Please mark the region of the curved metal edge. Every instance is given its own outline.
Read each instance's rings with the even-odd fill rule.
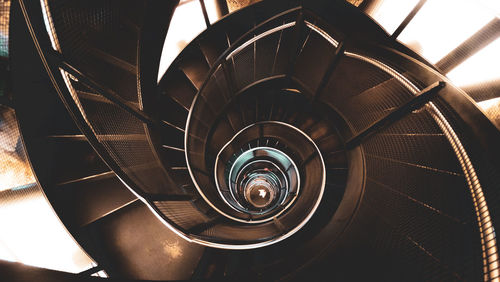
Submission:
[[[498,258],[488,254],[487,251],[497,254],[497,248],[496,237],[489,240],[485,238],[491,234],[495,234],[494,228],[491,224],[491,219],[490,214],[483,191],[475,170],[469,157],[465,149],[457,135],[449,123],[433,102],[429,102],[426,108],[445,135],[455,153],[460,164],[468,185],[476,212],[479,231],[481,239],[482,251],[485,269],[485,280],[489,280],[489,275],[493,272],[498,272],[500,268],[498,264]],[[403,76],[388,66],[374,59],[368,59],[365,57],[352,53],[353,57],[358,57],[376,66],[380,66],[385,71],[392,76],[397,79],[414,94],[418,93],[420,89]],[[492,246],[488,247],[486,241],[491,242]],[[480,212],[483,208],[485,210]]]
[[[255,31],[276,19],[285,16],[294,12],[298,12],[304,8],[298,6],[280,13],[262,22],[241,36],[226,50],[221,54],[207,75],[207,78],[202,85],[192,101],[186,123],[184,143],[184,147],[187,148],[189,135],[189,128],[192,115],[193,109],[201,95],[201,93],[208,83],[210,77],[214,74],[218,67],[226,58],[230,53],[250,35]],[[223,249],[254,249],[270,245],[285,239],[291,235],[290,235],[281,239],[274,239],[270,241],[255,244],[239,245],[215,243],[209,242],[199,239],[191,239],[196,243],[211,247]],[[195,180],[194,174],[190,165],[189,157],[186,148],[185,152],[185,156],[189,174],[197,190],[205,201],[213,208],[214,208],[212,204],[201,191],[201,190],[198,184]],[[216,208],[214,209],[220,213],[220,211]],[[323,182],[325,182],[324,178]]]
[[[215,181],[219,194],[226,204],[230,205],[222,194],[216,173],[218,163],[220,159],[220,155],[232,142],[239,135],[250,128],[256,125],[265,124],[280,124],[284,125],[285,123],[274,121],[267,121],[263,122],[260,122],[247,126],[241,130],[237,133],[222,147],[217,156],[215,165],[214,174]],[[270,221],[278,217],[292,205],[295,201],[300,191],[300,187],[301,183],[299,174],[297,174],[297,194],[281,211],[270,218],[261,220],[253,221],[244,220],[230,216],[223,212],[216,209],[219,213],[233,220],[245,223],[249,223],[254,224],[262,223]],[[295,163],[285,154],[281,151],[274,148],[270,148],[273,150],[285,155],[292,164],[297,172],[298,169]],[[296,130],[301,134],[307,138],[308,138],[308,141],[313,141],[306,135],[301,130]],[[212,206],[213,204],[207,199],[206,201]],[[313,146],[317,149],[317,147],[314,142],[312,142]],[[265,147],[257,147],[252,149],[253,150]],[[294,128],[293,126],[286,124],[290,128]],[[196,185],[198,187],[196,182],[193,181]],[[321,154],[318,150],[319,156]]]
[[[19,0],[20,5],[27,25],[36,48],[44,67],[59,97],[78,127],[87,137],[89,142],[96,152],[106,164],[106,165],[112,169],[120,180],[136,197],[142,201],[163,224],[178,236],[190,242],[194,240],[178,230],[175,224],[170,222],[165,218],[161,216],[161,211],[143,195],[139,193],[140,189],[135,187],[134,182],[123,172],[119,166],[115,164],[112,157],[110,156],[102,145],[92,133],[92,129],[87,124],[82,115],[78,115],[79,110],[77,106],[69,102],[68,95],[72,95],[64,92],[60,85],[64,85],[64,81],[61,82],[62,77],[58,79],[53,73],[58,71],[51,66],[45,55],[44,46],[41,46],[34,28],[30,20],[29,13],[23,0]]]
[[[280,172],[284,177],[284,174],[282,170],[276,165],[270,161],[266,160],[260,160],[261,163],[267,163],[272,166]],[[264,149],[268,150],[271,148],[267,147],[258,147],[255,149]],[[257,163],[260,161],[252,161],[245,166],[247,166],[251,165],[257,162]],[[231,188],[230,192],[233,197],[236,198],[234,194],[233,188],[232,190]],[[283,179],[285,180],[285,184],[288,188],[288,179]],[[236,175],[236,179],[237,178],[241,175],[242,172],[239,172],[237,177]],[[247,198],[248,201],[248,195],[244,195],[244,198]],[[241,168],[244,170],[245,168],[246,167]],[[284,200],[285,200],[285,198],[281,199]],[[231,176],[231,171],[230,174]],[[278,202],[280,202],[279,200]],[[240,204],[239,206],[241,206]],[[279,179],[278,180],[279,182]]]
[[[493,272],[499,272],[496,238],[494,237],[489,240],[485,237],[495,234],[495,230],[491,223],[490,213],[488,207],[482,188],[475,170],[469,157],[458,137],[451,126],[433,102],[431,102],[427,105],[427,109],[430,113],[449,141],[459,161],[468,185],[476,212],[482,248],[482,252],[485,270],[485,281],[488,281]],[[488,247],[487,243],[491,243],[492,246]]]
[[[235,179],[239,178],[242,172],[246,167],[259,161],[267,163],[274,167],[284,176],[286,175],[285,174],[281,168],[279,167],[274,163],[268,160],[261,160],[257,161],[253,160],[255,161],[251,161],[240,168],[242,170],[237,173]],[[252,153],[258,150],[263,150],[277,152],[278,154],[282,154],[286,159],[290,161],[291,164],[295,166],[294,164],[287,155],[282,152],[271,147],[256,147],[244,152],[242,155],[246,153]],[[230,170],[229,176],[229,180],[230,180],[232,179],[234,167],[239,157],[238,157]],[[229,181],[230,191],[231,195],[236,199],[236,196],[231,186],[231,184],[235,184],[230,181]],[[285,176],[285,183],[286,187],[290,186],[289,185],[289,181]],[[214,166],[216,170],[217,168],[217,161],[215,165]],[[219,185],[217,188],[218,188],[220,192],[220,188]]]
[[[61,53],[61,49],[56,30],[55,29],[50,11],[48,0],[40,0],[40,5],[41,3],[43,17],[46,29],[48,33],[53,49],[59,53]],[[86,112],[70,80],[71,75],[59,67],[59,70],[63,78],[65,84],[74,102],[80,111],[80,113],[89,128],[99,141],[99,138],[93,127],[91,122],[87,118]],[[151,148],[151,151],[160,168],[164,172],[167,179],[174,183],[170,178],[168,173],[162,164],[156,150],[154,150],[153,143],[151,139],[150,132],[148,129],[146,124],[143,124],[145,134],[148,144]],[[139,68],[138,67],[137,78],[137,83],[138,101],[141,108],[143,107],[142,102],[143,100],[141,96],[144,91],[141,81],[141,77],[146,76],[139,72]],[[138,66],[141,61],[141,57],[143,48],[138,48]],[[171,7],[171,16],[172,14],[176,3],[172,2],[169,7]],[[165,28],[162,24],[161,29],[165,29],[165,33],[168,28],[169,20],[165,20],[168,22]],[[141,37],[138,42],[145,42]],[[133,192],[133,194],[139,194],[138,190]],[[129,190],[132,190],[130,186],[126,185]],[[149,41],[155,41],[148,37]],[[145,198],[145,196],[141,194],[141,197]],[[164,18],[168,19],[171,17],[166,17]],[[151,91],[150,89],[146,89],[147,91]],[[124,183],[123,179],[119,179]],[[153,68],[152,72],[155,73]],[[112,161],[114,161],[111,155]],[[157,64],[156,68],[158,68]]]
[[[194,242],[213,247],[217,248],[238,250],[259,248],[271,245],[281,241],[291,236],[301,229],[310,219],[313,215],[317,209],[320,203],[323,196],[326,183],[326,170],[323,158],[321,153],[319,153],[320,160],[322,165],[322,172],[323,178],[322,180],[320,193],[316,202],[310,212],[302,222],[294,228],[287,232],[287,233],[267,241],[253,244],[243,244],[239,245],[233,244],[225,244],[209,242],[199,239],[193,239]],[[300,130],[293,126],[282,122],[276,121],[272,121],[272,123],[279,124],[290,128],[302,134],[314,147],[317,152],[320,152],[320,151],[312,139]],[[204,194],[201,188],[200,188],[193,175],[191,169],[189,169],[192,178],[196,188],[205,201],[213,208],[220,213],[225,214],[212,204]],[[243,129],[244,130],[250,126],[248,126]],[[189,162],[188,165],[189,168]]]
[[[251,44],[265,37],[282,30],[292,27],[296,25],[296,22],[294,21],[271,29],[260,34],[247,41],[234,50],[228,55],[227,54],[226,60],[229,60],[245,48],[249,46]]]
[[[327,33],[312,23],[308,21],[305,21],[306,26],[317,33],[325,39],[332,45],[336,48],[338,47],[339,42],[332,37]]]
[[[46,30],[48,34],[53,50],[61,54],[61,48],[52,18],[49,5],[48,0],[40,0],[40,4],[45,25]],[[70,81],[71,77],[65,70],[59,69],[59,71],[67,88],[74,102],[77,106],[81,113],[85,121],[94,134],[97,135],[90,122],[87,117],[80,100],[74,88]]]
[[[91,134],[93,131],[81,113],[77,115],[78,106],[70,103],[63,91],[59,86],[60,82],[54,77],[52,68],[50,67],[49,63],[42,50],[32,26],[29,22],[27,13],[25,17],[29,26],[31,34],[43,63],[59,96],[67,108],[70,109],[70,114],[77,124],[79,128],[88,138],[89,142],[98,154],[109,167],[113,169],[122,183],[139,199],[143,202],[162,223],[173,232],[180,237],[188,241],[200,244],[209,247],[224,249],[250,249],[263,247],[277,242],[289,237],[299,229],[284,237],[277,238],[271,241],[244,245],[238,245],[215,243],[199,239],[184,233],[180,231],[181,228],[163,216],[160,210],[148,199],[146,195],[142,194],[140,188],[135,186],[134,182],[123,172],[119,166],[114,163],[113,159],[102,146],[98,140]],[[297,7],[279,14],[271,18],[260,24],[242,36],[235,42],[234,46],[245,38],[255,30],[275,19],[301,9],[301,7]],[[189,174],[193,177],[191,169],[188,164]],[[197,95],[193,101],[193,106],[196,98],[200,95]],[[188,121],[191,114],[190,110]],[[225,51],[229,52],[231,48]],[[224,59],[222,55],[220,60]],[[73,109],[74,105],[77,108]],[[304,223],[299,227],[302,227]]]
[[[455,153],[463,171],[468,185],[476,212],[478,227],[481,239],[484,268],[485,281],[494,278],[491,273],[498,273],[500,269],[498,261],[498,250],[495,235],[489,240],[485,237],[495,234],[495,230],[491,223],[491,219],[490,214],[482,188],[473,165],[465,149],[457,135],[449,123],[433,102],[429,102],[426,108],[445,135]],[[377,67],[396,79],[415,95],[421,90],[411,82],[404,76],[389,66],[375,59],[351,52],[344,52],[347,56],[367,62]],[[492,246],[487,247],[486,241]],[[435,75],[443,77],[436,72]],[[487,251],[492,252],[490,256]],[[328,38],[325,39],[330,42]]]
[[[51,40],[52,47],[54,50],[60,52],[60,47],[57,35],[54,31],[55,31],[54,25],[53,24],[52,17],[50,13],[50,9],[48,9],[48,0],[40,0],[40,3],[42,11],[43,18],[45,23],[45,27],[49,36],[50,42]]]
[[[308,245],[298,247],[298,256],[303,257],[309,257],[307,262],[290,272],[287,277],[291,278],[302,270],[306,269],[317,261],[331,253],[338,245],[342,237],[346,232],[354,221],[361,205],[365,190],[366,176],[365,154],[362,145],[346,151],[349,162],[349,174],[346,183],[345,191],[341,202],[330,221],[326,225],[321,232],[315,235]],[[318,251],[312,254],[310,248],[316,247]]]
[[[241,14],[245,13],[246,9],[252,9],[257,8],[262,9],[262,5],[266,5],[266,1],[258,1],[243,8],[242,8],[224,16],[210,26],[212,28],[206,29],[196,36],[176,57],[159,80],[157,79],[158,84],[162,84],[162,82],[169,73],[178,65],[178,61],[189,53],[192,46],[198,46],[198,38],[205,38],[208,33],[214,28],[220,25],[224,25],[232,17],[236,17]],[[215,68],[235,49],[238,44],[242,44],[243,41],[256,30],[276,19],[301,10],[302,6],[294,6],[296,7],[280,9],[281,12],[258,24],[238,38],[217,58],[213,65]],[[207,77],[211,76],[215,71],[210,70],[207,75]],[[290,1],[288,0],[278,0],[281,1]]]
[[[163,45],[154,44],[159,41],[164,42],[175,10],[178,5],[179,0],[161,3],[167,7],[169,13],[165,13],[162,9],[153,9],[149,7],[145,9],[146,14],[156,14],[143,22],[143,25],[137,41],[137,68],[136,72],[137,92],[137,99],[140,109],[144,111],[144,95],[158,95],[158,90],[157,77]],[[144,133],[154,159],[158,163],[160,170],[164,172],[165,179],[175,185],[177,185],[170,175],[169,169],[166,168],[155,146],[156,136],[151,130],[148,124],[143,123]],[[185,192],[184,188],[178,186],[177,188],[183,192]],[[156,22],[158,18],[160,22]]]
[[[445,134],[456,153],[458,157],[463,169],[467,179],[473,198],[477,200],[479,195],[483,200],[484,198],[481,187],[473,166],[460,141],[455,133],[440,111],[436,108],[434,104],[430,103],[429,107],[430,106],[436,115],[435,119],[439,124],[438,120],[443,122],[442,129],[446,129],[447,134]],[[249,245],[241,247],[235,248],[231,249],[244,249],[253,248],[250,246],[255,246],[254,248],[260,247],[262,243],[258,243],[260,244]],[[407,84],[402,82],[406,80],[405,77],[396,72],[392,69],[388,67],[388,68],[392,70],[398,75],[394,78],[399,78],[403,85]],[[149,203],[148,206],[153,212],[162,222],[166,221],[158,214],[156,209],[149,206]],[[478,218],[478,222],[480,230],[482,230],[482,223],[490,221],[485,221],[486,217],[483,216],[483,218]],[[207,246],[225,248],[229,245],[221,244],[215,244],[211,243]],[[374,62],[369,60],[367,61],[377,66],[387,66],[379,62]],[[195,239],[190,239],[186,237],[185,239],[205,245],[202,241]],[[137,194],[136,194],[134,190],[129,188],[139,198],[145,202],[149,202]],[[362,58],[366,58],[366,57],[352,53],[350,55],[354,57]],[[486,214],[489,219],[489,213],[486,208],[486,213],[479,213],[481,216]],[[171,230],[180,236],[184,238],[183,234],[178,234],[177,230]],[[481,203],[487,208],[485,199]],[[190,175],[193,177],[191,170],[188,165]],[[475,201],[476,209],[481,208],[476,205],[477,204]],[[195,98],[191,107],[192,108],[196,99]],[[483,247],[483,257],[485,251]],[[190,119],[188,116],[188,124]],[[186,130],[187,133],[188,126],[187,125]],[[472,184],[476,184],[473,188]],[[388,73],[392,76],[394,74]],[[124,181],[119,177],[122,182]],[[41,53],[40,56],[44,56]],[[188,161],[187,155],[186,160]],[[19,1],[22,3],[22,0]],[[483,233],[480,234],[483,236]],[[165,225],[169,226],[168,224]],[[24,14],[24,8],[23,11]]]

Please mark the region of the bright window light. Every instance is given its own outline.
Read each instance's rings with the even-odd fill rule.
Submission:
[[[9,247],[4,245],[4,243],[0,241],[0,259],[3,260],[14,262],[16,262],[16,257],[13,253],[9,248]]]
[[[367,11],[369,15],[381,25],[389,34],[392,34],[416,5],[420,0],[383,0],[385,1],[380,1],[369,11]]]
[[[20,142],[20,135],[14,111],[8,108],[0,106],[0,260],[6,260],[44,268],[76,273],[86,270],[94,266],[93,260],[84,252],[67,231],[53,210],[35,179],[28,160],[22,156],[26,155]]]
[[[206,7],[208,16],[211,24],[212,23],[213,23],[220,19],[222,16],[219,12],[217,6],[216,0],[205,0],[204,2]]]
[[[486,8],[491,10],[494,13],[498,15],[500,15],[500,1],[496,0],[477,0],[478,2],[478,4],[482,5]]]
[[[500,37],[482,49],[449,72],[447,75],[454,83],[456,85],[461,87],[474,85],[480,83],[500,79]]]
[[[40,190],[35,183],[32,187],[11,191],[6,195],[4,191],[0,201],[0,224],[1,228],[0,237],[0,259],[10,260],[33,266],[69,272],[77,273],[92,267],[94,262],[83,252],[63,226]]]
[[[484,5],[480,1],[464,0],[429,0],[425,4],[399,36],[397,39],[433,63],[437,62],[493,19],[495,11]]]
[[[180,2],[173,15],[163,48],[159,67],[158,82],[168,69],[168,68],[182,50],[199,34],[206,29],[206,25],[199,0],[185,0]],[[210,23],[214,23],[220,19],[222,15],[218,11],[216,0],[206,0],[204,1]]]
[[[203,15],[200,2],[196,0],[187,1],[181,2],[174,12],[164,44],[160,61],[158,80],[159,81],[170,65],[181,51],[201,32],[206,29],[206,24]],[[207,11],[208,13],[208,1],[206,1]]]

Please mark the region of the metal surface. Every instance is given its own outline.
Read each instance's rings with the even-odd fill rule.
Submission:
[[[439,90],[445,86],[445,82],[436,82],[416,94],[414,98],[390,113],[384,117],[375,122],[355,136],[346,141],[346,148],[350,149],[361,144],[363,140],[367,138],[371,135],[375,133],[383,128],[387,127],[398,120],[402,118],[403,116],[408,114],[423,107],[437,95]]]
[[[404,77],[398,74],[391,68],[376,60],[375,60],[349,52],[346,52],[346,55],[364,60],[377,66],[399,80],[402,84],[416,93],[415,86]],[[457,139],[452,137],[454,133],[449,133],[452,135],[447,135],[449,141],[452,145],[453,148],[463,148],[456,151],[458,155],[459,151],[461,154],[466,152],[463,147]],[[495,267],[495,256],[493,253],[493,260],[485,260],[485,275],[491,275],[488,273],[495,273],[495,270],[489,270],[491,266]],[[475,174],[474,169],[471,165],[467,167],[463,167],[464,172],[467,171],[466,174]],[[477,186],[473,189],[470,185],[472,195],[475,196],[479,188]],[[479,220],[479,224],[482,225],[481,221],[482,222],[486,222],[480,215]],[[447,127],[445,132],[453,132],[450,127]],[[437,120],[438,124],[443,122],[446,123],[446,120]],[[488,216],[490,213],[486,212],[481,215],[484,216]],[[483,208],[486,207],[484,201],[481,201]],[[484,234],[490,234],[487,230]],[[468,165],[472,162],[467,161]],[[441,114],[440,118],[444,118]],[[478,181],[474,183],[479,184]],[[460,156],[459,159],[463,159]],[[487,249],[484,246],[483,249]],[[485,254],[485,259],[487,257]],[[488,222],[490,221],[486,219]],[[485,236],[487,235],[480,235]]]
[[[43,32],[35,33],[31,24],[31,20],[40,19],[31,14],[35,7],[32,6],[26,7],[25,3],[21,1],[20,4],[32,36],[47,71],[54,84],[54,86],[59,93],[62,101],[66,102],[66,106],[73,109],[73,111],[76,115],[73,116],[77,122],[78,125],[81,126],[82,132],[86,134],[88,139],[94,146],[98,147],[101,146],[98,140],[94,136],[91,130],[85,127],[86,122],[82,117],[78,115],[79,109],[70,103],[67,103],[73,99],[66,100],[67,96],[63,95],[63,91],[66,95],[65,89],[58,86],[64,85],[60,77],[52,75],[53,70],[47,63],[43,54],[42,49],[48,52],[45,53],[50,53],[51,51],[47,51],[46,47],[48,45],[40,45],[39,36],[42,36],[42,44],[51,43],[48,39],[43,38]],[[150,214],[145,213],[146,217],[142,216],[142,221],[146,218],[152,218],[155,222],[158,215],[159,211],[155,211]],[[114,163],[109,156],[100,155],[110,164]],[[115,165],[109,165],[117,172],[121,171],[120,167]],[[106,151],[104,148],[100,147],[99,151],[104,155]],[[140,253],[138,256],[130,256],[129,259],[134,259],[140,257]],[[119,245],[114,246],[118,249],[122,248],[126,245]],[[122,174],[120,178],[123,179],[128,179],[126,175]],[[160,225],[162,228],[169,223],[164,222]],[[43,23],[36,26],[39,28],[43,27]],[[134,271],[125,267],[121,271],[127,270]],[[109,267],[108,262],[104,266]],[[150,206],[148,207],[152,210],[155,210]],[[144,202],[147,200],[142,198]],[[162,222],[161,217],[159,222]],[[36,4],[35,2],[30,4]],[[129,183],[133,183],[131,180]]]
[[[271,203],[276,202],[270,209],[274,209],[277,205],[281,205],[288,195],[290,190],[297,190],[297,187],[290,187],[292,182],[284,173],[284,168],[288,172],[288,167],[292,166],[296,170],[290,171],[293,175],[297,175],[296,167],[288,156],[280,151],[270,147],[258,147],[247,151],[237,157],[229,170],[229,183],[230,191],[234,199],[244,199],[255,207],[259,213],[268,213],[268,207]],[[264,193],[263,198],[268,194],[271,196],[264,205],[260,204],[256,204],[252,196],[254,188],[259,188],[259,182],[263,186],[262,191]],[[250,178],[245,177],[248,173]],[[293,181],[297,184],[297,180]],[[253,176],[254,172],[257,175]]]
[[[485,280],[494,279],[498,272],[498,256],[493,225],[496,215],[493,168],[487,160],[497,164],[497,133],[471,101],[433,69],[401,52],[403,48],[368,20],[346,18],[351,8],[334,1],[306,1],[302,7],[277,9],[271,0],[237,12],[233,19],[240,17],[241,26],[229,17],[213,25],[183,51],[158,87],[155,80],[157,67],[155,62],[160,48],[152,43],[161,41],[167,31],[163,27],[141,39],[138,95],[123,109],[145,123],[146,134],[110,134],[93,131],[94,126],[107,119],[105,115],[88,116],[85,98],[78,104],[77,93],[69,93],[62,86],[69,81],[76,85],[75,76],[66,76],[64,82],[44,56],[51,38],[39,40],[37,27],[30,24],[29,9],[23,11],[42,59],[56,89],[89,141],[110,166],[146,206],[135,201],[92,220],[89,229],[101,227],[108,241],[123,234],[120,227],[130,215],[147,208],[179,238],[209,247],[234,250],[253,249],[245,252],[227,252],[223,250],[206,269],[212,268],[222,276],[245,269],[246,261],[253,261],[250,273],[268,273],[274,263],[276,272],[265,275],[271,278],[294,277],[297,273],[319,279],[326,269],[332,279],[360,278],[367,275],[388,280],[403,280],[413,275],[422,279],[472,279],[482,272]],[[217,152],[225,146],[233,153],[241,149],[244,155],[246,147],[231,148],[228,141],[245,126],[269,120],[284,127],[292,127],[314,147],[314,152],[297,157],[288,146],[292,141],[282,139],[273,146],[295,162],[303,182],[321,180],[321,195],[298,225],[282,219],[289,213],[296,211],[300,198],[311,192],[303,188],[292,206],[271,219],[267,225],[281,232],[281,237],[255,226],[266,225],[250,217],[237,221],[233,213],[243,211],[254,191],[271,192],[277,180],[256,169],[265,183],[249,178],[240,183],[242,193],[233,190],[232,197],[246,202],[239,211],[225,204],[222,190],[213,185],[222,174],[211,166],[220,162]],[[149,141],[149,148],[171,181],[165,188],[174,188],[185,193],[153,193],[143,190],[143,184],[131,175],[129,164],[120,162],[102,143],[125,140],[138,142]],[[59,180],[65,185],[107,180],[107,172],[103,170]],[[145,277],[149,274],[133,267],[143,254],[126,261],[118,259],[121,266]],[[258,139],[264,132],[253,131],[257,144],[248,144],[248,149],[268,147],[269,139]],[[83,137],[59,132],[53,140],[82,142]],[[421,1],[393,35],[397,36],[425,1]],[[157,126],[146,127],[158,115],[165,125],[162,133]],[[394,266],[394,271],[383,273],[384,254]],[[267,7],[276,9],[276,13],[264,16],[258,10]],[[110,246],[110,252],[130,247],[125,243]],[[155,272],[161,267],[154,262],[150,272],[159,277],[166,272]],[[47,8],[44,14],[47,27],[53,25]],[[302,98],[313,98],[304,109],[300,109]],[[322,174],[307,166],[322,163]],[[100,103],[93,92],[81,96]],[[355,266],[366,267],[366,273],[354,273]],[[207,44],[219,37],[224,39],[224,44]],[[257,209],[273,201],[271,196],[266,203],[253,203]],[[148,119],[129,109],[137,109],[152,118]],[[136,225],[146,213],[133,217]],[[274,161],[270,170],[282,171]],[[241,229],[249,219],[257,223]],[[488,157],[479,148],[492,149]],[[280,95],[262,91],[274,88]],[[436,81],[445,81],[422,90]],[[232,168],[223,162],[224,171]],[[272,253],[285,255],[281,259]],[[344,144],[351,150],[346,154]],[[126,242],[137,242],[123,237]]]
[[[319,195],[315,199],[307,215],[299,222],[295,224],[292,229],[281,235],[276,238],[255,244],[235,245],[228,245],[227,248],[245,249],[258,248],[273,244],[288,238],[296,232],[309,221],[318,207],[321,201],[326,180],[326,172],[321,154],[315,155],[320,159],[323,166],[321,176],[322,174],[322,178]],[[288,124],[275,121],[270,122],[264,122],[249,126],[241,130],[240,133],[244,133],[246,130],[256,126],[269,124],[286,128],[297,134],[299,134],[301,139],[308,140],[305,145],[314,147],[314,151],[319,152],[319,149],[311,138],[300,130]],[[272,218],[267,218],[260,220],[250,219],[252,220],[245,220],[229,215],[211,201],[206,195],[203,188],[198,185],[195,180],[195,184],[200,194],[211,206],[215,210],[234,221],[256,224],[262,223],[271,220]],[[293,196],[291,201],[287,202],[287,206],[283,207],[277,214],[273,214],[273,218],[278,218],[283,213],[293,204],[297,195],[297,194]],[[236,134],[233,138],[233,140],[238,138],[240,134]],[[216,182],[220,181],[217,175],[215,177]],[[232,140],[225,145],[228,146],[232,143]],[[301,189],[311,189],[316,187],[309,187]],[[221,187],[221,183],[217,183],[217,187]],[[226,198],[221,195],[222,200]],[[225,151],[221,148],[221,152]],[[219,156],[216,160],[220,160]],[[298,188],[296,193],[299,193]]]
[[[470,179],[470,175],[477,175],[468,156],[467,155],[463,146],[451,127],[442,114],[438,114],[433,117],[435,117],[437,123],[443,125],[442,128],[446,134],[448,140],[454,149],[462,165],[462,168],[467,178]],[[393,69],[378,61],[364,56],[349,52],[346,52],[346,55],[352,57],[361,59],[375,65],[391,75],[416,94],[418,90],[408,79],[394,71]],[[496,251],[494,251],[489,255],[483,251],[485,272],[485,280],[490,280],[491,274],[496,275],[498,266]],[[487,242],[493,242],[494,238],[489,235],[492,234],[491,230],[483,230],[482,225],[488,222],[490,222],[488,209],[484,198],[481,198],[481,202],[475,204],[477,209],[477,205],[480,203],[485,212],[478,214],[478,224],[481,231],[481,238],[488,236],[492,237]],[[474,199],[483,194],[482,189],[476,176],[473,178],[477,181],[472,182],[468,180],[471,193]],[[430,106],[433,110],[439,112],[431,101]],[[482,239],[483,249],[484,250],[488,249],[485,245],[485,241]],[[490,249],[496,250],[496,248],[489,248]],[[330,42],[333,40],[330,40],[326,39]],[[492,226],[489,223],[488,226]]]

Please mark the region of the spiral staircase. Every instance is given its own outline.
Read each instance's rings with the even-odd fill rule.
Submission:
[[[29,157],[38,180],[52,206],[72,235],[99,265],[82,275],[104,270],[110,277],[156,280],[216,279],[317,281],[376,280],[404,281],[441,280],[498,280],[499,271],[495,232],[500,212],[498,145],[500,133],[465,93],[454,85],[435,67],[390,36],[362,12],[344,1],[261,1],[229,15],[209,26],[184,49],[157,82],[162,47],[177,1],[19,1],[13,3],[11,29],[11,67],[16,109]]]

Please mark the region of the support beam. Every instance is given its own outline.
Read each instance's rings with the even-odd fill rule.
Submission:
[[[473,35],[462,43],[436,63],[436,67],[444,73],[446,74],[473,55],[492,42],[496,39],[500,37],[500,17],[496,17]]]
[[[86,270],[79,273],[78,272],[78,276],[86,277],[87,276],[91,276],[91,275],[100,271],[103,270],[102,267],[98,266],[96,266]]]
[[[345,46],[344,41],[343,41],[338,44],[333,57],[330,62],[324,75],[323,76],[321,81],[312,99],[313,102],[316,101],[319,96],[320,96],[324,89],[327,85],[329,81],[331,76],[336,68],[345,51]]]
[[[206,25],[207,29],[208,28],[211,26],[209,18],[206,7],[205,2],[204,0],[199,0],[200,2],[201,7],[203,15]]]
[[[418,109],[422,107],[427,103],[436,97],[438,92],[446,85],[444,81],[438,81],[424,89],[414,97],[407,102],[396,109],[384,117],[373,123],[358,134],[349,139],[346,143],[346,149],[352,149],[359,145],[366,139],[370,137],[370,136],[394,123],[413,111]]]
[[[141,121],[149,125],[161,128],[166,127],[173,127],[177,129],[184,130],[164,121],[157,120],[137,107],[137,103],[130,102],[124,99],[113,90],[106,87],[100,84],[91,78],[90,78],[78,70],[70,63],[62,58],[61,54],[54,52],[50,53],[50,57],[54,62],[55,64],[82,83],[94,90],[99,95],[100,95],[112,103],[126,111]]]
[[[393,33],[391,36],[392,39],[396,39],[406,27],[418,12],[422,7],[425,4],[426,0],[420,0],[411,11],[403,21]]]
[[[101,95],[115,104],[121,108],[133,115],[140,120],[144,122],[152,125],[157,123],[148,114],[141,110],[137,108],[129,102],[124,99],[112,90],[100,84],[94,80],[90,78],[75,68],[71,63],[64,59],[60,53],[54,51],[50,53],[50,57],[56,65],[57,65],[66,72],[76,78],[80,82],[91,88],[96,91],[96,93]]]
[[[181,152],[185,152],[186,151],[182,148],[178,148],[173,146],[166,145],[162,145],[163,148],[170,150]]]

